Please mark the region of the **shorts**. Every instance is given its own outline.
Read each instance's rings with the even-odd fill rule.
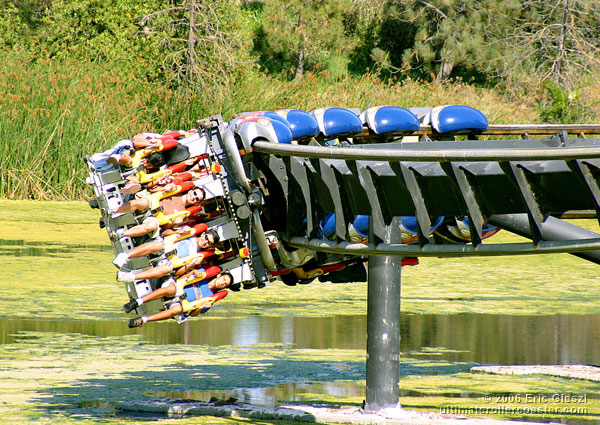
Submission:
[[[171,272],[173,271],[173,267],[172,263],[169,258],[168,258],[164,257],[166,258],[160,260],[157,264],[157,266],[166,266],[170,267]]]

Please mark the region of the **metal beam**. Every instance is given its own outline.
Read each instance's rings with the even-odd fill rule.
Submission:
[[[486,149],[479,148],[467,149],[403,150],[401,144],[396,144],[396,148],[387,147],[365,148],[361,144],[354,147],[334,147],[281,144],[265,142],[254,142],[253,147],[254,152],[276,155],[293,156],[306,158],[363,160],[364,161],[396,161],[439,162],[464,161],[470,162],[536,160],[560,160],[600,158],[600,146],[539,148],[524,148],[514,149],[510,148]]]
[[[333,241],[300,237],[292,237],[287,243],[291,246],[297,248],[308,248],[318,251],[346,255],[396,255],[404,257],[458,257],[491,256],[522,255],[561,253],[570,253],[600,250],[600,238],[577,240],[541,240],[538,244],[528,243],[482,244],[476,246],[465,244],[456,244],[440,245],[428,244],[421,247],[416,244],[384,244],[337,242]]]
[[[561,240],[574,239],[587,240],[600,238],[600,234],[594,232],[580,227],[565,221],[549,216],[541,225],[541,231],[542,237],[546,240]],[[524,237],[531,238],[531,230],[527,214],[509,214],[507,215],[494,215],[490,218],[489,222],[502,228]],[[595,263],[600,265],[600,251],[589,251],[585,252],[572,252],[573,255]]]
[[[541,135],[551,135],[563,131],[574,134],[600,134],[600,125],[594,124],[503,124],[489,125],[487,130],[479,134],[500,135],[519,135],[523,133]]]
[[[377,411],[384,408],[399,407],[399,383],[400,327],[401,273],[401,257],[396,256],[374,257],[369,257],[368,270],[367,327],[366,393],[366,401],[364,409],[368,411]]]
[[[474,131],[473,135],[517,135],[521,136],[526,135],[554,135],[563,131],[580,136],[585,136],[586,134],[595,135],[600,134],[600,125],[596,124],[490,124],[486,131]],[[453,137],[453,134],[436,133],[430,125],[421,125],[418,130],[408,134],[398,135],[375,134],[366,127],[364,127],[362,133],[353,134],[352,137],[359,140],[370,139],[379,139],[391,136],[400,138],[405,135],[408,136],[420,136],[424,135],[431,136],[446,136]]]

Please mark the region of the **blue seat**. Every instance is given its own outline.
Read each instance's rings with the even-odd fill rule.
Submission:
[[[287,120],[286,118],[280,115],[275,112],[270,111],[266,111],[261,114],[261,115],[267,117],[272,120],[280,122],[286,126],[291,129],[291,125]]]
[[[459,105],[447,105],[433,108],[430,114],[429,121],[433,129],[439,133],[468,133],[485,131],[488,127],[488,121],[484,114],[478,110],[469,106]]]
[[[285,123],[281,120],[278,120],[272,117],[268,117],[272,126],[275,131],[277,138],[278,143],[287,144],[291,144],[293,137],[290,127]],[[272,112],[273,115],[279,116]]]
[[[403,216],[401,222],[401,231],[402,243],[414,243],[418,241],[418,226],[417,221],[415,216]],[[443,217],[438,217],[434,223],[432,223],[429,234],[431,234],[436,231],[443,222],[445,217],[441,216]]]
[[[342,108],[320,108],[310,112],[310,114],[316,119],[321,134],[326,137],[331,137],[359,133],[363,131],[363,127],[361,119],[353,112],[348,109]]]
[[[292,134],[288,125],[281,121],[281,116],[277,119],[270,118],[263,115],[246,115],[232,120],[231,125],[233,125],[237,134],[245,141],[250,144],[257,140],[264,139],[273,143],[290,144],[292,141]]]
[[[444,229],[441,228],[441,236],[454,242],[462,243],[467,242],[471,242],[472,239],[470,231],[470,224],[467,216],[460,218],[455,218],[449,222],[445,223]],[[486,223],[484,223],[482,227],[482,239],[486,239],[494,235],[500,231],[500,228]]]
[[[366,215],[357,215],[352,223],[348,225],[348,231],[351,243],[364,243],[368,242],[369,223],[370,217]],[[405,244],[418,242],[418,231],[416,217],[412,216],[403,216],[401,219],[401,242]],[[319,238],[335,239],[335,214],[327,214],[320,226]],[[444,220],[444,217],[438,217],[432,225],[430,229],[430,234],[437,230]]]
[[[393,106],[378,106],[371,107],[362,112],[361,117],[363,124],[367,125],[372,132],[376,134],[396,133],[397,134],[409,134],[420,129],[420,122],[416,115],[410,111],[404,108]]]
[[[333,239],[335,236],[335,214],[331,213],[326,214],[325,218],[320,224],[318,234],[318,238],[321,239],[325,238],[328,239]]]
[[[315,118],[306,112],[298,109],[284,109],[275,111],[275,113],[284,118],[288,122],[294,139],[300,139],[315,136],[319,134],[319,126]]]

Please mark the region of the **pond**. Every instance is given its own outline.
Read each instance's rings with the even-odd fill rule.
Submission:
[[[127,299],[123,287],[116,282],[111,250],[105,230],[98,228],[97,212],[81,202],[0,201],[0,301],[0,398],[4,403],[6,424],[50,419],[53,423],[121,423],[114,407],[120,401],[158,396],[201,400],[234,398],[258,404],[301,403],[315,405],[360,405],[365,395],[366,283],[338,284],[317,283],[291,288],[276,282],[266,288],[233,293],[204,317],[177,324],[173,322],[147,324],[141,329],[127,329],[127,316],[119,309]],[[494,417],[588,424],[600,423],[599,383],[538,376],[523,377],[470,374],[469,367],[482,364],[600,364],[600,293],[597,286],[597,266],[566,255],[501,259],[422,259],[420,266],[403,269],[401,336],[401,402],[404,408],[438,412],[444,406],[479,406],[485,397],[501,394],[586,394],[585,413],[544,415],[505,414]],[[215,417],[190,423],[217,423]]]
[[[456,362],[473,362],[481,364],[514,365],[559,364],[600,364],[600,315],[556,315],[542,316],[474,314],[439,315],[431,314],[404,314],[401,320],[401,350],[404,356],[421,358],[434,356],[438,359]],[[366,315],[355,316],[291,317],[250,316],[242,318],[221,316],[219,320],[187,321],[178,326],[175,322],[143,327],[140,332],[148,342],[161,345],[173,344],[248,347],[264,344],[275,345],[283,349],[321,349],[366,350]],[[91,336],[107,337],[132,334],[123,321],[35,320],[18,320],[0,317],[0,343],[13,343],[16,336],[28,331],[62,333],[79,333]],[[430,354],[427,350],[435,347],[444,349]]]

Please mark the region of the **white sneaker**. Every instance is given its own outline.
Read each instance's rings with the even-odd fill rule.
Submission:
[[[112,261],[115,266],[120,269],[127,263],[129,258],[127,254],[123,252],[124,253],[119,253]]]
[[[129,272],[119,271],[117,274],[117,281],[128,283],[129,282],[135,282],[135,273],[133,272]]]

